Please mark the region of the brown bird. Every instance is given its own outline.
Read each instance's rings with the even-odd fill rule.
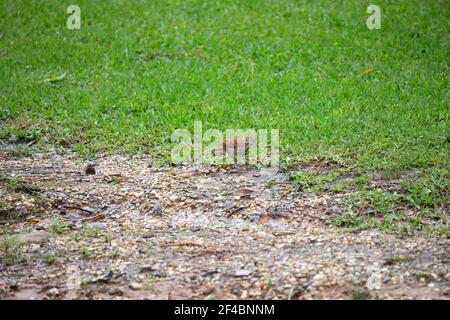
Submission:
[[[242,137],[236,137],[232,138],[224,139],[222,143],[222,148],[227,152],[240,155],[244,154],[249,150],[250,146],[254,145],[256,142],[255,138],[251,136],[244,136]]]
[[[242,137],[237,137],[225,139],[217,146],[216,152],[223,154],[225,151],[228,155],[233,157],[233,162],[235,165],[238,161],[238,157],[242,157],[247,153],[251,146],[256,143],[256,139],[251,136],[244,136]]]

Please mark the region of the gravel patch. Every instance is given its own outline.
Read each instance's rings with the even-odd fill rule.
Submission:
[[[16,176],[39,189],[42,197],[52,205],[44,212],[19,222],[3,221],[2,229],[23,239],[31,239],[30,233],[50,231],[55,222],[63,226],[62,231],[45,237],[45,241],[24,241],[22,253],[26,261],[13,265],[0,265],[0,297],[8,299],[330,299],[449,299],[449,240],[441,238],[401,237],[370,230],[357,233],[347,233],[338,228],[323,224],[319,218],[335,208],[339,200],[329,195],[318,196],[293,190],[282,173],[268,177],[258,169],[207,167],[153,167],[150,158],[111,156],[87,162],[74,156],[52,156],[38,155],[31,158],[0,158],[0,173]],[[88,164],[95,164],[95,170],[85,170]],[[32,201],[25,207],[33,209]]]

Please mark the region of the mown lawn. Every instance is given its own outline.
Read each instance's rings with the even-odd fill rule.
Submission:
[[[0,139],[37,140],[34,150],[54,147],[69,148],[87,156],[118,152],[125,153],[145,152],[163,159],[171,153],[170,135],[175,128],[192,128],[195,120],[203,120],[204,128],[280,128],[282,161],[287,164],[331,159],[366,172],[417,172],[417,184],[439,197],[439,201],[425,207],[447,214],[448,200],[448,159],[449,145],[448,69],[450,5],[448,1],[376,1],[382,11],[381,30],[369,30],[366,26],[368,1],[341,1],[136,1],[75,1],[81,8],[81,30],[68,30],[66,24],[68,2],[1,0],[0,5]],[[65,79],[53,83],[43,81],[63,74]]]

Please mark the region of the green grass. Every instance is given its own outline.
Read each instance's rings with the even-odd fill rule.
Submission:
[[[397,256],[399,257],[394,257],[386,258],[384,264],[387,265],[391,265],[401,263],[405,263],[410,262],[414,260],[414,258],[410,256]]]
[[[62,234],[67,226],[65,223],[57,219],[53,221],[52,222],[51,224],[47,226],[46,230],[49,232],[51,232],[57,234]]]
[[[39,214],[45,211],[46,205],[47,205],[45,197],[41,194],[39,189],[34,185],[24,182],[21,177],[7,175],[0,173],[0,220],[3,222],[17,222],[21,221],[29,215],[32,214]],[[33,201],[34,206],[31,208],[21,205],[25,198],[30,201]]]
[[[91,255],[90,252],[89,248],[83,245],[82,247],[81,245],[80,251],[79,249],[80,254],[83,259],[89,259]]]
[[[352,291],[352,299],[355,300],[367,300],[371,298],[370,293],[364,288],[360,286],[354,286],[353,290]]]
[[[47,252],[42,255],[42,258],[45,263],[51,265],[55,264],[59,262],[58,258],[52,254]]]
[[[336,192],[340,192],[344,190],[345,186],[341,183],[336,183],[332,184],[337,178],[345,172],[345,169],[337,170],[332,170],[328,172],[324,173],[320,170],[314,169],[307,170],[291,173],[290,173],[287,178],[297,185],[297,190],[303,190],[309,192],[322,192],[326,190],[330,189]]]
[[[365,173],[359,168],[317,166],[310,168],[306,168],[289,173],[287,177],[293,185],[293,191],[315,193],[319,194],[328,193],[340,199],[339,204],[343,213],[330,217],[324,216],[322,219],[332,224],[356,231],[373,228],[392,233],[411,234],[423,233],[450,237],[450,219],[448,215],[450,174],[444,169],[434,168],[417,170],[406,175],[400,172],[386,174],[385,170],[380,174],[375,172]]]
[[[4,236],[2,240],[0,240],[0,260],[3,264],[8,265],[13,265],[18,263],[22,263],[26,261],[26,258],[22,254],[22,250],[23,244],[18,241],[15,237],[9,236]]]
[[[1,183],[5,184],[7,188],[14,192],[23,192],[28,193],[37,197],[38,197],[37,191],[39,190],[35,187],[25,183],[19,177],[13,176],[9,176],[0,174],[0,183]]]
[[[104,235],[102,235],[100,231],[102,231],[97,227],[91,227],[83,226],[80,230],[75,232],[71,233],[70,237],[73,241],[78,242],[81,240],[86,240],[90,238],[101,238],[107,242],[111,241],[112,239],[112,235],[108,233]]]
[[[26,143],[36,141],[33,150],[55,147],[76,150],[82,157],[113,153],[147,153],[165,162],[171,151],[170,134],[177,128],[193,128],[194,120],[203,120],[203,128],[280,128],[282,163],[289,165],[327,159],[333,159],[368,172],[378,172],[386,179],[398,178],[405,171],[418,171],[422,179],[405,183],[407,197],[402,202],[428,212],[442,200],[442,188],[448,188],[448,180],[435,184],[433,172],[448,171],[449,134],[448,88],[448,56],[450,45],[448,34],[450,7],[446,1],[377,1],[382,11],[382,30],[369,30],[366,26],[368,2],[353,0],[343,2],[321,1],[142,1],[76,1],[82,10],[81,30],[67,30],[66,25],[68,3],[57,1],[24,1],[2,0],[0,6],[0,139]],[[390,211],[391,195],[374,193],[373,203],[367,202],[368,206]],[[349,186],[338,182],[329,187],[337,193],[347,190]],[[328,181],[312,181],[320,190]],[[64,74],[65,78],[54,82],[44,81]],[[356,76],[372,68],[371,72],[361,77]],[[28,155],[27,147],[17,153]]]
[[[444,169],[433,168],[421,173],[419,176],[407,178],[402,181],[401,185],[407,194],[404,199],[409,204],[420,210],[430,210],[436,207],[450,204],[450,199],[448,194],[449,184],[449,173]]]
[[[366,24],[368,3],[355,0],[337,4],[330,1],[251,1],[237,4],[233,1],[206,2],[202,1],[113,1],[106,3],[98,1],[78,1],[82,15],[81,30],[68,30],[65,25],[67,4],[59,1],[6,1],[0,3],[1,57],[0,82],[1,137],[15,135],[21,139],[72,147],[83,154],[97,154],[101,152],[145,152],[168,155],[170,134],[175,128],[192,127],[195,119],[203,119],[205,128],[280,128],[284,159],[295,161],[337,155],[371,168],[432,166],[445,164],[448,150],[448,29],[449,7],[444,2],[400,1],[378,1],[382,11],[382,30],[368,30]],[[41,81],[64,73],[66,78],[53,84]],[[361,78],[355,77],[369,67],[375,70]]]
[[[357,231],[372,228],[380,229],[385,232],[407,234],[411,234],[421,232],[425,234],[432,234],[446,237],[450,237],[450,220],[446,211],[445,206],[448,201],[448,195],[446,192],[436,193],[434,200],[429,193],[434,193],[428,189],[417,191],[417,185],[413,184],[413,189],[405,189],[399,193],[380,189],[370,190],[365,189],[360,191],[353,192],[341,201],[341,206],[344,210],[344,214],[326,220],[332,224],[346,228],[352,231]],[[422,179],[418,181],[424,183]],[[427,188],[432,184],[427,184]]]

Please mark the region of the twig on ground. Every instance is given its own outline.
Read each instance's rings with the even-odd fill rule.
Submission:
[[[63,208],[68,209],[73,209],[78,210],[89,213],[90,214],[94,214],[95,211],[94,211],[84,208],[73,206],[67,206],[66,205],[62,206]]]

